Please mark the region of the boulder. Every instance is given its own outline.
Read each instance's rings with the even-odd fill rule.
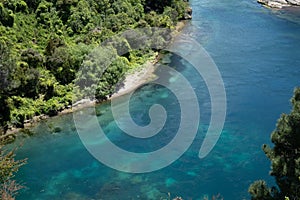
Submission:
[[[189,7],[185,10],[184,19],[187,20],[191,20],[192,18],[192,9],[193,8]]]
[[[299,6],[300,6],[300,0],[287,0],[288,3],[292,5]]]
[[[284,7],[293,6],[300,6],[300,0],[257,0],[257,2],[267,6],[271,8],[275,8],[280,9]]]

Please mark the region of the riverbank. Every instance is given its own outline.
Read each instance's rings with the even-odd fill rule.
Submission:
[[[133,73],[130,73],[126,75],[124,81],[123,81],[116,86],[116,91],[107,99],[110,100],[126,94],[135,90],[142,85],[155,79],[156,77],[156,75],[154,73],[157,67],[156,62],[157,61],[152,62],[148,61],[144,64],[144,66],[138,69]]]
[[[108,101],[131,92],[135,90],[142,85],[156,79],[155,71],[162,56],[159,52],[152,61],[147,61],[143,65],[136,68],[132,71],[129,71],[125,76],[124,80],[117,84],[115,92],[107,98],[107,102]],[[38,116],[34,116],[31,120],[26,120],[24,124],[24,128],[10,127],[6,132],[6,134],[0,136],[0,142],[4,141],[4,140],[8,139],[9,141],[14,139],[17,133],[25,129],[25,130],[35,126],[39,121],[46,120],[52,117],[47,115],[40,115]],[[77,102],[58,112],[56,116],[59,115],[69,114],[87,107],[91,107],[104,102],[97,102],[96,100],[84,99]],[[188,20],[183,20],[178,22],[172,33],[172,37],[175,38],[184,28]]]
[[[125,75],[125,77],[123,81],[117,84],[116,91],[106,100],[108,101],[112,99],[126,94],[133,91],[142,85],[155,79],[157,77],[154,73],[157,67],[157,63],[159,60],[159,55],[152,61],[147,61],[144,65],[137,68],[136,70],[132,71]],[[51,116],[45,115],[40,115],[38,116],[34,116],[31,120],[26,120],[24,124],[24,128],[20,128],[10,127],[7,131],[5,135],[0,135],[0,142],[8,139],[9,141],[14,139],[17,133],[25,129],[28,129],[35,126],[39,122],[51,118]],[[98,102],[95,100],[83,99],[66,108],[59,112],[55,116],[68,114],[89,107],[93,107],[104,102]]]

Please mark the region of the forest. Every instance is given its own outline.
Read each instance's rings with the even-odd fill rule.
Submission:
[[[86,56],[96,47],[107,39],[127,29],[147,27],[164,27],[172,29],[178,20],[185,19],[188,2],[181,0],[104,0],[100,1],[94,0],[0,0],[0,88],[0,118],[1,134],[5,133],[10,127],[23,127],[24,122],[42,114],[52,116],[72,104],[72,92],[76,74]],[[152,50],[147,51],[131,50],[125,55],[118,55],[116,50],[112,50],[116,57],[113,63],[104,71],[100,81],[97,85],[96,99],[101,101],[114,92],[116,83],[120,81],[127,71],[151,58],[154,54]]]

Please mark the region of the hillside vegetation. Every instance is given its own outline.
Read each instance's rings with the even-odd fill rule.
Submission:
[[[72,91],[76,74],[86,56],[96,47],[108,38],[128,28],[150,27],[163,27],[172,28],[178,20],[185,18],[187,3],[183,0],[62,0],[0,0],[0,106],[0,125],[3,134],[10,126],[22,127],[25,121],[37,115],[45,114],[50,116],[56,114],[63,109],[72,104]],[[102,100],[113,92],[116,84],[123,76],[126,71],[140,63],[144,62],[154,53],[150,51],[143,51],[131,50],[125,55],[118,55],[117,51],[112,49],[116,58],[112,64],[104,71],[99,84],[97,84],[97,99]]]

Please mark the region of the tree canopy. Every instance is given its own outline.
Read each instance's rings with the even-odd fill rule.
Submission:
[[[1,104],[0,113],[0,125],[4,131],[11,126],[22,127],[24,122],[36,115],[44,114],[53,115],[72,103],[72,91],[77,72],[80,67],[95,68],[94,70],[102,70],[98,63],[94,63],[93,59],[90,54],[93,49],[109,38],[126,29],[151,26],[172,28],[182,16],[188,4],[183,0],[154,1],[150,0],[30,0],[0,0],[0,88],[0,100]],[[100,80],[88,77],[97,91],[96,98],[103,100],[114,91],[114,85],[121,80],[127,70],[134,66],[136,61],[141,59],[136,56],[150,57],[152,52],[138,53],[132,50],[126,39],[120,38],[120,43],[111,44],[114,49],[116,59],[108,68],[101,72],[102,76]],[[125,55],[120,54],[120,45],[130,52]]]
[[[278,187],[269,188],[265,181],[261,180],[254,183],[250,186],[249,191],[251,195],[253,200],[277,200],[288,199],[293,200],[300,199],[300,88],[296,88],[294,92],[294,96],[291,100],[293,108],[290,114],[282,114],[277,123],[276,128],[271,135],[271,140],[274,145],[272,148],[268,145],[263,145],[263,150],[267,156],[271,161],[271,170],[270,175],[274,176]]]

